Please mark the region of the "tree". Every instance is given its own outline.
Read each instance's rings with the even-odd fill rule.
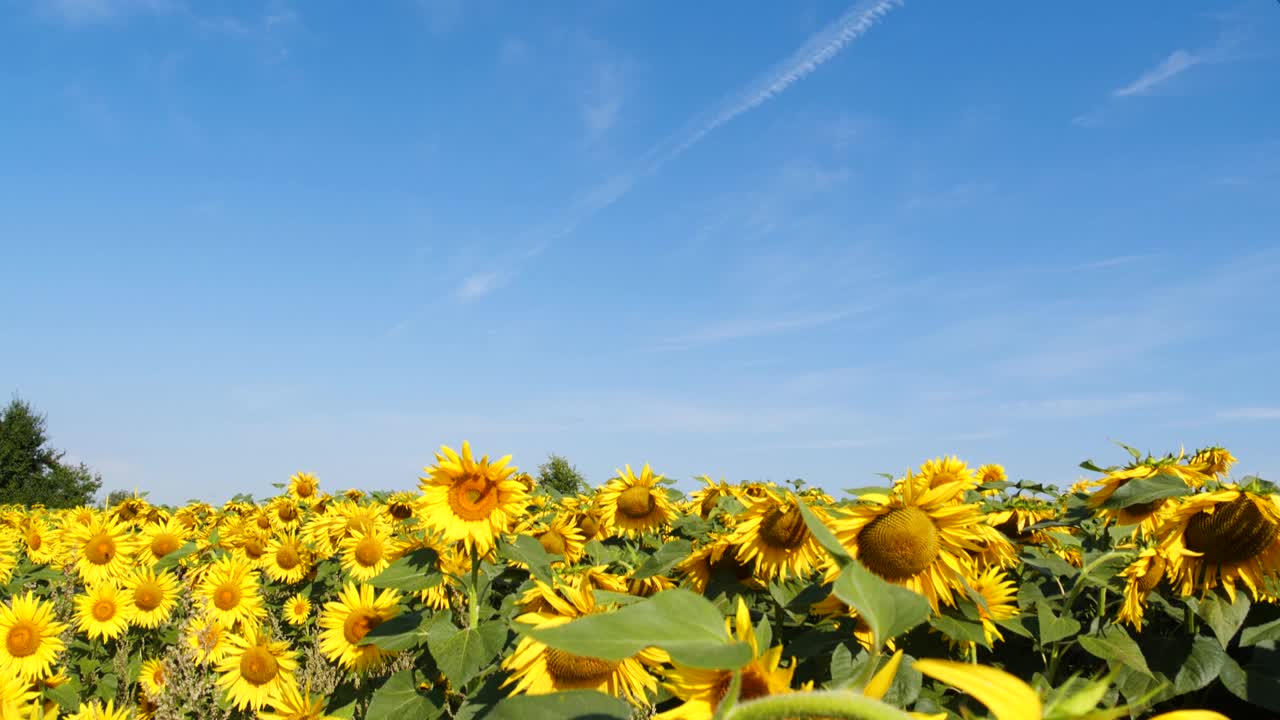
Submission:
[[[538,482],[542,487],[554,490],[562,495],[571,495],[587,490],[589,486],[584,476],[562,456],[551,454],[547,462],[539,466]]]
[[[29,403],[16,398],[0,414],[0,504],[42,504],[51,508],[66,508],[89,504],[101,486],[101,476],[94,473],[84,464],[72,465],[62,461],[66,453],[48,447],[45,416],[35,413]]]

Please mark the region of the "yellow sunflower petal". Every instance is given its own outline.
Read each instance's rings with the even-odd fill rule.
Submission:
[[[1042,716],[1042,705],[1039,695],[1029,686],[1013,675],[992,667],[934,659],[916,660],[913,667],[922,673],[965,692],[983,703],[998,720],[1040,720]]]
[[[903,655],[903,650],[898,649],[884,667],[878,670],[863,690],[864,696],[879,700],[887,693],[895,677]]]

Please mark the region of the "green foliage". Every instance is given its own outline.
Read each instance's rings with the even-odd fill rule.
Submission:
[[[15,398],[0,414],[0,504],[43,505],[52,508],[66,508],[90,504],[101,486],[101,478],[82,463],[74,465],[62,461],[66,453],[49,448],[45,417],[36,413],[28,402]]]
[[[564,457],[551,453],[547,462],[539,466],[537,480],[542,487],[550,489],[563,496],[576,494],[588,490],[589,486],[584,475]]]

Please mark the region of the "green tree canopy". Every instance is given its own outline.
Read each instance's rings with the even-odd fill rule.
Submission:
[[[36,413],[28,402],[15,398],[0,414],[0,504],[41,504],[53,508],[73,507],[90,504],[101,485],[101,478],[82,463],[75,465],[63,462],[65,452],[48,447],[45,417]]]
[[[538,482],[542,487],[552,489],[562,495],[572,495],[590,488],[584,476],[562,456],[551,454],[547,462],[539,466]]]

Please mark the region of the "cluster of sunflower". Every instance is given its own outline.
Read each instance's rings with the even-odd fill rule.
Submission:
[[[1220,590],[1232,604],[1242,584],[1266,624],[1280,574],[1280,506],[1267,483],[1231,484],[1225,480],[1234,458],[1220,447],[1113,467],[1064,493],[1025,481],[1010,483],[1001,465],[972,467],[955,457],[937,458],[841,501],[802,483],[728,482],[701,477],[701,488],[685,497],[646,464],[637,473],[629,465],[593,492],[561,497],[503,459],[477,458],[465,442],[459,451],[443,447],[412,493],[323,492],[315,476],[298,472],[272,500],[163,507],[136,496],[109,508],[0,507],[0,720],[249,717],[271,720],[482,716],[508,699],[588,689],[660,718],[711,718],[728,696],[744,701],[858,685],[862,693],[935,718],[975,710],[951,685],[987,702],[965,673],[1002,672],[975,662],[998,665],[1029,682],[1007,687],[1063,706],[1062,689],[1090,677],[1101,690],[1087,707],[1125,702],[1179,706],[1186,694],[1163,687],[1183,681],[1143,666],[1150,683],[1088,641],[1125,624],[1141,631],[1145,609],[1159,598],[1200,602]],[[750,649],[749,662],[733,669],[709,667],[651,645],[612,659],[548,645],[538,631],[601,616],[682,589],[712,600],[724,615],[724,632]],[[848,562],[922,598],[928,615],[890,638],[879,637],[866,610],[835,589]],[[1236,669],[1250,677],[1268,658],[1249,656]],[[1245,696],[1225,684],[1233,699],[1268,707],[1273,699]],[[967,666],[914,657],[962,659]],[[1097,586],[1097,601],[1078,598]]]

